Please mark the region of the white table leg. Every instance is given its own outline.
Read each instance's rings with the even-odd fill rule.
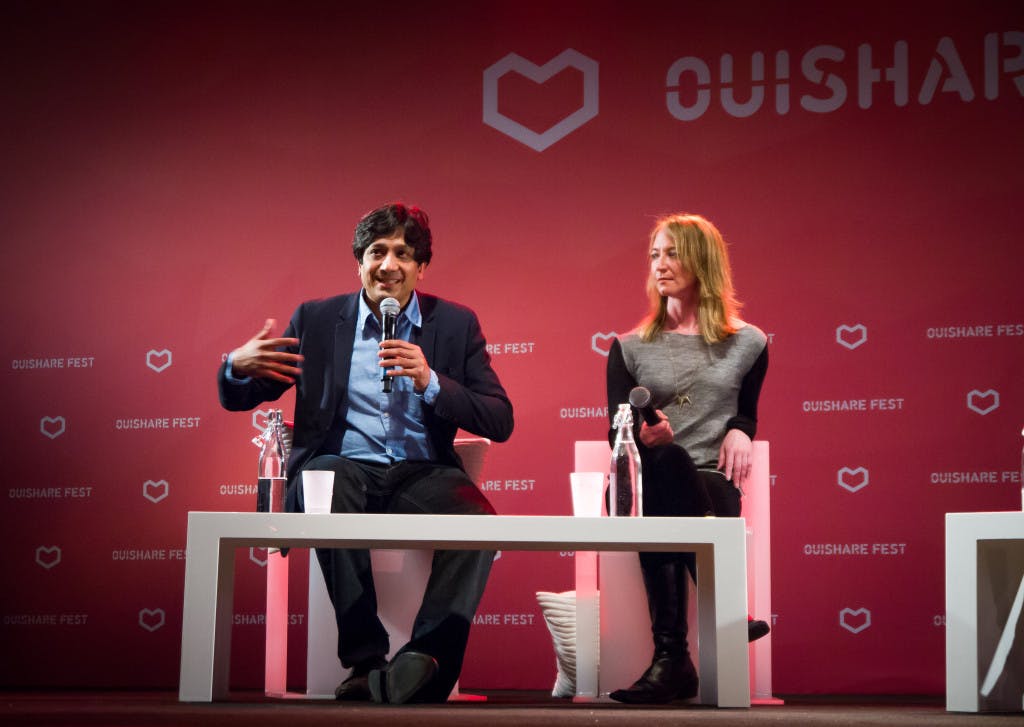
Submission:
[[[234,567],[234,548],[224,546],[214,533],[203,532],[195,526],[190,518],[186,557],[182,636],[182,653],[179,694],[179,701],[210,701],[227,695],[232,618]]]
[[[749,707],[749,655],[747,650],[745,605],[745,542],[739,539],[697,548],[697,585],[699,620],[700,701],[704,704],[715,704],[720,707]]]
[[[977,539],[966,532],[966,528],[953,525],[947,514],[946,533],[945,609],[946,613],[946,710],[977,712],[979,707],[978,700],[977,598],[978,589],[977,574]]]

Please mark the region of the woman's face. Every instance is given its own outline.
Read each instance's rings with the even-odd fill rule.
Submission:
[[[651,275],[659,295],[681,299],[696,298],[697,290],[697,281],[695,275],[687,269],[677,255],[674,243],[663,228],[656,235],[650,253]]]

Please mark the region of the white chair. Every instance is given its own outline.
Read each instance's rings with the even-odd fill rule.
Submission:
[[[370,551],[378,605],[378,615],[389,634],[392,651],[388,657],[410,639],[413,623],[429,578],[433,552],[423,549]],[[307,639],[306,697],[333,698],[335,687],[348,676],[349,670],[342,667],[337,656],[337,623],[317,558],[310,554],[308,608],[306,623]],[[268,561],[267,664],[264,689],[269,696],[285,695],[285,676],[286,648],[272,648],[272,644],[281,641],[279,622],[288,618],[275,618],[273,637],[271,633],[271,613],[273,599],[279,598],[282,585],[280,575],[272,572]],[[479,485],[490,439],[468,437],[456,439],[455,447],[470,478]],[[272,559],[278,567],[287,568],[287,562],[276,555]],[[457,682],[449,699],[460,698]],[[286,603],[287,593],[287,578],[285,574],[283,585]]]
[[[649,614],[646,607],[646,598],[636,552],[601,553],[599,561],[600,617],[598,692],[604,694],[630,684],[648,667],[652,650]],[[746,486],[742,505],[747,534],[748,608],[755,618],[771,619],[769,443],[765,441],[754,441],[752,474]],[[777,702],[771,691],[771,634],[753,643],[750,664],[751,701],[759,703]],[[611,449],[606,441],[576,441],[574,471],[608,471]],[[690,597],[689,632],[695,636],[698,632],[697,598]],[[584,682],[588,677],[587,670],[597,670],[597,664],[577,663],[577,679]],[[692,648],[692,653],[696,662],[698,649]]]

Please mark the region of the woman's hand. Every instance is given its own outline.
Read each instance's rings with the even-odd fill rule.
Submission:
[[[674,438],[672,429],[667,417],[660,409],[655,411],[660,420],[657,424],[652,426],[644,422],[641,425],[639,436],[641,442],[648,448],[665,445],[672,443]]]
[[[730,429],[726,435],[720,448],[717,468],[725,474],[726,478],[732,480],[737,487],[742,487],[751,471],[752,465],[752,443],[750,438],[743,432],[737,429]]]

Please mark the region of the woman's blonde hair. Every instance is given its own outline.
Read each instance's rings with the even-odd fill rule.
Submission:
[[[657,235],[663,230],[672,241],[681,264],[696,277],[699,297],[698,310],[699,331],[706,342],[713,343],[726,339],[736,331],[735,320],[742,305],[735,298],[726,243],[718,230],[710,221],[699,215],[680,213],[658,219],[649,237],[652,246]],[[638,327],[643,341],[649,342],[658,337],[663,331],[667,314],[667,299],[658,293],[654,274],[650,272],[646,286],[650,304],[648,312]]]

